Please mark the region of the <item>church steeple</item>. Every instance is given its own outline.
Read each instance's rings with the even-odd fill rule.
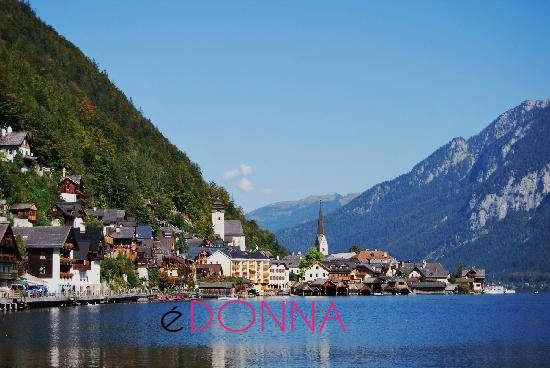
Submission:
[[[317,228],[317,233],[315,243],[315,245],[320,252],[326,256],[327,254],[328,256],[328,242],[324,233],[324,221],[322,209],[322,201],[320,201],[319,215],[318,219]]]
[[[320,200],[319,203],[320,203],[318,220],[317,229],[317,235],[324,235],[324,222],[322,208],[322,200]]]

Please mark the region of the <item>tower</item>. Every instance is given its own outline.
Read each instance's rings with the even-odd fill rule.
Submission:
[[[317,226],[317,233],[316,238],[315,245],[320,252],[327,257],[328,253],[328,242],[324,232],[324,222],[322,208],[322,202],[320,199],[320,205],[318,221]]]
[[[214,201],[212,209],[212,222],[214,230],[215,235],[219,236],[223,241],[225,234],[225,222],[224,215],[225,211],[223,202],[219,198]]]

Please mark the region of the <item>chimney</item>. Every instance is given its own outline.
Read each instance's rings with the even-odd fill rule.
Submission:
[[[423,260],[422,263],[422,268],[425,268],[426,266],[426,260]]]
[[[63,167],[62,172],[62,177],[65,178],[66,176],[66,171],[65,167]]]
[[[13,131],[11,126],[8,126],[7,129],[7,134],[13,133],[11,132]]]
[[[276,258],[278,260],[280,260],[280,258],[278,254]]]
[[[2,137],[6,136],[7,132],[6,129],[2,128],[1,131],[1,137]]]

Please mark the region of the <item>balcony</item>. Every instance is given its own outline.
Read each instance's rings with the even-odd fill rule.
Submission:
[[[60,257],[60,263],[64,265],[70,265],[75,263],[77,261],[73,258],[64,257]]]
[[[72,268],[77,271],[87,271],[91,270],[91,265],[89,264],[74,264]]]
[[[18,274],[17,270],[13,270],[9,272],[0,272],[0,280],[13,280],[17,279],[18,275]]]
[[[60,278],[63,279],[69,279],[73,277],[74,275],[73,273],[67,272],[60,272]]]
[[[0,262],[16,263],[17,262],[17,258],[15,255],[11,254],[6,254],[2,253],[1,255],[0,253]]]
[[[63,247],[63,248],[67,250],[71,250],[74,249],[74,244],[70,243],[65,243]]]

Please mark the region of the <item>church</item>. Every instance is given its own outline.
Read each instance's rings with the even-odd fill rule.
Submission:
[[[225,214],[225,208],[223,202],[219,199],[213,202],[212,213],[212,223],[214,228],[214,232],[218,237],[224,241],[224,245],[237,248],[237,247],[242,251],[246,251],[246,244],[242,224],[240,220],[225,220],[224,216]]]
[[[315,242],[315,246],[325,257],[329,254],[327,237],[326,239],[324,228],[324,221],[322,209],[322,202],[320,199],[320,205],[318,221],[317,228],[317,233]]]

